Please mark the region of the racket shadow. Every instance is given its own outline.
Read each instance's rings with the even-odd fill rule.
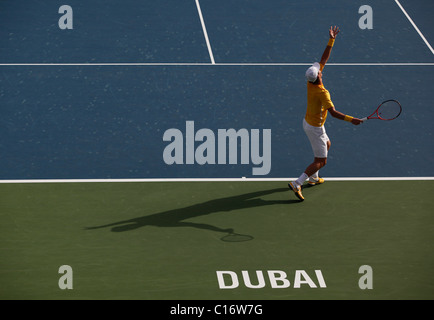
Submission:
[[[248,241],[254,238],[250,235],[243,235],[236,233],[233,228],[221,228],[210,224],[190,222],[184,220],[221,212],[227,212],[245,209],[282,204],[290,204],[299,203],[299,200],[265,200],[260,197],[280,192],[288,192],[288,188],[276,188],[274,189],[264,190],[240,195],[216,199],[178,209],[174,209],[126,220],[119,221],[103,225],[84,228],[87,230],[92,230],[104,228],[111,228],[111,232],[125,232],[148,226],[152,226],[168,228],[173,227],[188,227],[227,234],[221,238],[222,241],[233,242]]]

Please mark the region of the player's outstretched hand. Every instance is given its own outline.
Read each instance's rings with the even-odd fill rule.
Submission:
[[[363,120],[362,120],[358,118],[353,118],[351,121],[351,123],[355,125],[359,125],[359,124],[363,123]]]
[[[332,25],[329,30],[329,34],[331,39],[336,39],[336,37],[340,31],[339,29],[340,28],[336,26],[332,27]]]

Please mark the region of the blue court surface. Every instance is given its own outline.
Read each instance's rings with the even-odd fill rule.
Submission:
[[[332,118],[327,121],[326,126],[332,145],[327,166],[321,174],[331,177],[404,177],[433,176],[432,93],[434,56],[429,48],[395,1],[377,1],[372,5],[373,29],[361,29],[359,25],[361,1],[241,1],[201,1],[202,25],[195,0],[144,1],[69,1],[73,14],[73,29],[62,29],[58,26],[60,1],[0,1],[0,65],[1,142],[0,179],[58,179],[252,177],[253,159],[242,161],[239,153],[235,162],[194,163],[168,165],[163,158],[164,150],[170,142],[162,139],[167,129],[175,128],[186,134],[186,121],[194,121],[195,132],[205,127],[217,135],[219,129],[271,130],[270,169],[257,177],[296,177],[312,159],[312,152],[301,126],[306,102],[304,71],[312,63],[319,60],[327,42],[329,25],[339,25],[341,30],[325,73],[325,83],[338,110],[359,117],[368,116],[382,100],[394,98],[400,101],[404,109],[402,116],[393,122],[370,121],[357,128]],[[434,41],[434,33],[430,19],[434,5],[429,1],[400,1],[429,44]],[[204,30],[210,40],[207,47]],[[196,149],[201,141],[192,143]],[[259,152],[264,151],[260,140]]]
[[[30,256],[45,240],[38,241],[41,229],[50,234],[50,243],[57,242],[63,228],[59,220],[72,221],[67,230],[77,242],[71,245],[79,253],[75,259],[97,259],[113,264],[112,273],[126,265],[103,253],[115,242],[119,252],[128,252],[135,258],[130,241],[134,241],[154,252],[157,260],[166,261],[163,253],[136,231],[119,234],[107,227],[126,222],[142,223],[161,246],[169,246],[175,253],[201,248],[204,259],[217,262],[210,279],[202,264],[195,265],[205,287],[195,295],[184,295],[181,284],[173,293],[169,287],[156,294],[161,299],[204,298],[240,299],[244,296],[226,295],[224,290],[214,297],[206,286],[214,281],[215,270],[225,267],[205,254],[210,246],[233,260],[228,246],[238,246],[240,252],[268,252],[291,241],[308,246],[309,237],[299,238],[306,212],[292,204],[291,209],[300,214],[300,224],[285,212],[294,199],[287,200],[287,193],[286,184],[245,185],[243,191],[229,185],[197,184],[193,186],[172,184],[170,179],[242,178],[277,181],[299,176],[313,159],[311,147],[301,125],[306,111],[306,69],[321,57],[329,39],[328,28],[337,24],[341,29],[324,72],[324,83],[338,112],[361,118],[370,115],[383,100],[392,99],[400,101],[404,112],[394,121],[369,120],[358,127],[329,116],[325,125],[331,144],[327,165],[319,173],[326,178],[355,179],[434,180],[433,102],[434,64],[434,2],[430,0],[377,0],[373,1],[317,0],[308,1],[268,0],[91,0],[0,0],[0,184],[9,200],[1,199],[3,234],[8,244],[0,245],[3,272],[1,281],[14,278],[14,269],[24,263],[10,253],[16,245],[20,254]],[[418,197],[414,213],[412,199],[418,192],[428,194],[433,181],[425,181],[419,185],[415,181],[401,204],[397,191],[386,194],[384,206],[391,205],[395,211],[382,216],[373,204],[369,213],[387,227],[368,240],[373,246],[386,234],[395,239],[394,226],[412,224],[402,245],[387,241],[391,254],[396,254],[403,245],[407,253],[421,254],[421,275],[434,268],[433,259],[425,253],[432,250],[431,214],[432,199]],[[331,217],[349,225],[354,224],[345,211],[335,207],[326,194],[306,190],[327,212],[317,217],[311,201],[309,222],[323,244],[346,228],[334,227],[323,233],[323,224]],[[201,216],[217,212],[241,211],[247,208],[258,214],[237,222],[237,233],[250,228],[256,240],[229,244],[220,240],[230,227],[230,215],[220,215],[215,222]],[[155,188],[149,185],[64,185],[55,190],[43,185],[32,187],[18,182],[107,180],[131,181],[159,180]],[[144,276],[144,283],[165,289],[157,263],[149,262],[155,272]],[[431,278],[423,285],[424,291],[409,292],[409,298],[432,298],[432,282]],[[358,12],[367,3],[372,9],[372,29],[360,27],[366,12]],[[348,186],[348,197],[363,186],[363,195],[378,202],[367,184]],[[373,234],[368,218],[360,216],[364,230],[353,227],[360,237]],[[401,265],[402,261],[381,259],[383,254],[376,251],[379,264],[387,265],[385,271]],[[248,198],[266,195],[276,210],[260,211],[265,202]],[[86,252],[86,238],[101,244],[102,251]],[[309,268],[327,261],[325,249],[324,256],[311,256]],[[43,223],[29,212],[45,212],[44,202],[50,208]],[[270,214],[283,223],[278,231],[267,219]],[[188,248],[174,236],[193,237]],[[274,291],[265,296],[254,293],[250,299],[273,299]],[[331,184],[323,189],[339,193],[343,185]],[[1,297],[36,297],[19,291]],[[365,256],[360,239],[350,243]],[[246,253],[251,268],[263,268]],[[345,243],[336,240],[342,248],[332,251],[346,255]],[[294,226],[293,232],[287,235],[284,223]],[[345,292],[339,292],[330,298],[345,299]],[[189,189],[199,191],[197,204]],[[66,4],[73,10],[69,13],[58,9]],[[278,234],[281,244],[273,243],[272,234]],[[365,204],[359,198],[355,204],[361,210]],[[171,265],[174,277],[179,269],[176,263]],[[99,299],[98,293],[80,296]],[[181,220],[197,218],[203,220],[192,223]],[[153,299],[151,292],[137,298]],[[401,298],[392,293],[378,297]],[[106,298],[118,289],[109,287]],[[131,297],[119,291],[114,297]],[[178,256],[176,261],[185,265],[184,257]],[[208,193],[215,189],[217,201]],[[383,193],[391,185],[381,184]],[[148,258],[143,248],[140,258]],[[271,262],[280,262],[276,254]],[[157,233],[150,225],[163,230]],[[303,260],[303,251],[296,256]],[[420,279],[410,285],[417,287]],[[50,293],[43,297],[57,297]]]

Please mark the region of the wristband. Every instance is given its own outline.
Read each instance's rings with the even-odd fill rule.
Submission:
[[[345,115],[344,120],[345,121],[351,122],[353,118],[352,116]]]
[[[336,39],[330,38],[328,44],[328,46],[333,47],[335,40]]]

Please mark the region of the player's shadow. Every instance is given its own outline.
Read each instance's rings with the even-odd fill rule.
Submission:
[[[234,233],[234,229],[224,229],[209,224],[190,222],[185,220],[220,212],[225,212],[279,204],[287,204],[298,203],[298,200],[265,200],[260,197],[279,192],[288,192],[289,188],[277,188],[273,189],[248,193],[240,195],[216,199],[193,205],[186,207],[143,216],[135,218],[92,227],[87,227],[86,230],[91,230],[111,227],[111,232],[122,232],[134,230],[146,226],[169,227],[190,227],[224,233],[230,235],[241,235]],[[231,238],[235,239],[237,237],[226,237],[227,239]],[[252,239],[253,237],[245,235]]]

